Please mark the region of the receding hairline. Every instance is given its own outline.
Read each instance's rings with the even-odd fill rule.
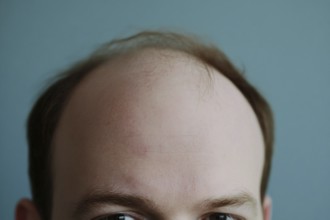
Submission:
[[[118,95],[116,92],[117,88],[122,89],[121,86],[116,86],[116,82],[111,78],[114,75],[119,75],[119,79],[123,73],[122,69],[116,69],[123,67],[126,75],[123,79],[131,78],[125,81],[126,85],[132,82],[141,81],[138,85],[142,89],[147,92],[158,78],[167,77],[171,79],[180,77],[184,74],[186,75],[182,80],[191,79],[186,85],[194,84],[191,91],[197,93],[197,101],[203,100],[207,100],[209,94],[211,93],[216,95],[212,101],[217,100],[228,93],[222,88],[229,89],[229,93],[236,96],[239,96],[244,103],[251,111],[252,115],[258,123],[258,119],[250,104],[244,95],[231,80],[218,70],[194,56],[185,52],[170,49],[147,47],[125,53],[107,61],[101,64],[87,74],[85,79],[82,79],[72,90],[70,95],[67,99],[67,103],[63,107],[63,111],[60,116],[54,134],[57,132],[59,125],[62,120],[66,110],[72,104],[71,101],[81,99],[85,93],[92,94],[88,91],[94,91],[100,84],[105,83],[100,86],[106,88],[99,95],[106,97],[113,97]],[[177,72],[177,64],[184,68],[187,67],[192,68],[191,71],[185,69],[181,72]],[[115,103],[107,101],[111,105],[118,106],[118,101],[124,97],[115,98]],[[134,63],[136,69],[129,68],[129,70],[125,69],[126,65],[130,65]],[[145,63],[149,64],[151,62],[150,66],[139,68]],[[123,90],[133,90],[134,95],[134,88],[128,87]],[[154,66],[161,68],[159,70],[153,71]],[[111,82],[113,86],[108,86],[107,82]],[[162,69],[172,65],[169,69]],[[224,82],[217,83],[219,79]],[[215,86],[219,87],[218,90]],[[181,82],[186,83],[186,81]]]
[[[203,88],[203,90],[212,88],[215,75],[216,76],[220,76],[231,82],[238,91],[238,88],[222,73],[211,65],[205,62],[192,54],[183,51],[172,49],[152,47],[145,47],[141,48],[137,48],[109,59],[97,66],[87,74],[85,78],[83,79],[72,89],[72,93],[90,78],[96,77],[101,72],[110,77],[116,75],[124,74],[120,71],[114,70],[119,67],[120,69],[125,68],[130,65],[137,66],[136,71],[132,70],[128,75],[136,80],[145,81],[144,87],[151,84],[153,79],[158,78],[166,77],[166,74],[170,73],[178,64],[183,64],[192,68],[190,76],[194,77],[199,83],[199,85],[206,84]],[[180,77],[180,74],[176,75]],[[173,77],[177,77],[174,74]]]

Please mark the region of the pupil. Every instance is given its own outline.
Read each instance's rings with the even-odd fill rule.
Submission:
[[[113,217],[111,220],[125,220],[125,215],[123,214],[118,214],[114,216]]]
[[[212,215],[210,220],[226,220],[227,219],[227,215],[223,214],[215,214],[213,215]]]

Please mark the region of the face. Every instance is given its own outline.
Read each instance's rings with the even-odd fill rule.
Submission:
[[[178,52],[147,49],[142,51],[119,57],[100,67],[83,80],[74,91],[62,115],[53,140],[53,196],[52,219],[61,220],[77,219],[86,220],[145,220],[153,219],[190,220],[194,219],[217,220],[255,220],[262,219],[262,207],[260,199],[260,186],[263,163],[263,140],[256,116],[248,103],[234,85],[217,71],[200,63],[193,58]]]

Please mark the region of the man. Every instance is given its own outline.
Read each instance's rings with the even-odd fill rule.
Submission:
[[[16,220],[51,219],[55,220],[78,219],[101,220],[197,219],[214,220],[269,220],[271,205],[266,193],[271,162],[273,135],[273,125],[271,111],[266,101],[240,74],[224,55],[215,46],[203,44],[192,38],[174,33],[144,32],[128,38],[114,41],[103,46],[88,58],[61,75],[58,80],[45,91],[34,106],[28,121],[28,136],[30,151],[30,172],[33,200],[22,199],[16,207]]]

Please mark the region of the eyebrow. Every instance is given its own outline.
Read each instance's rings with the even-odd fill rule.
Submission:
[[[218,208],[227,207],[237,207],[244,206],[242,205],[248,206],[255,212],[256,212],[257,206],[257,202],[255,198],[250,194],[246,192],[241,192],[239,193],[234,195],[226,196],[221,198],[209,199],[205,200],[201,203],[201,207],[203,207],[203,209],[209,210],[213,210]]]
[[[73,213],[73,219],[78,219],[88,213],[93,209],[99,207],[103,205],[116,205],[130,208],[138,210],[147,215],[151,219],[156,219],[160,220],[164,218],[162,214],[158,209],[155,203],[147,198],[140,196],[132,195],[109,191],[98,191],[100,190],[90,192],[79,201],[76,206]],[[207,199],[198,204],[198,207],[204,210],[208,211],[220,208],[227,207],[239,207],[244,205],[249,206],[254,213],[257,207],[257,203],[255,198],[247,192],[241,192],[234,195],[225,196],[220,198],[215,198]]]
[[[120,206],[127,207],[141,211],[143,214],[147,214],[151,219],[162,219],[162,216],[159,211],[157,211],[156,205],[150,200],[144,197],[121,193],[108,191],[104,191],[96,190],[98,191],[93,191],[85,196],[78,202],[74,210],[73,215],[74,219],[79,219],[79,217],[83,216],[87,213],[89,213],[92,209],[100,207],[102,205],[116,205]]]

